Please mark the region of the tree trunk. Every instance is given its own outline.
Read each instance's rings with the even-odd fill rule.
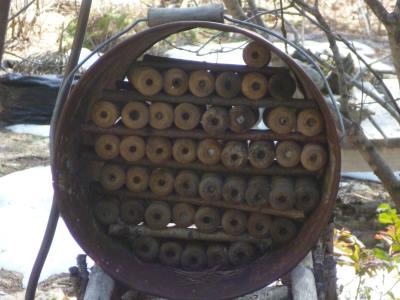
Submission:
[[[394,24],[386,25],[391,51],[393,62],[397,76],[399,84],[400,86],[400,20]]]
[[[400,86],[400,0],[397,0],[394,8],[392,12],[388,12],[380,0],[364,0],[369,7],[375,15],[382,23],[385,26],[389,40],[393,61],[395,68],[398,80]]]
[[[244,20],[247,18],[240,4],[239,0],[224,0],[224,3],[228,11],[228,15],[229,14],[233,17],[240,20]]]

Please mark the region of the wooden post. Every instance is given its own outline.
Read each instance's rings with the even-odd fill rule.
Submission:
[[[114,286],[115,285],[114,281],[110,276],[103,272],[103,271],[99,266],[95,265],[92,269],[91,274],[90,272],[89,280],[84,298],[84,300],[94,300],[92,299],[101,300],[110,300],[113,292]]]
[[[0,1],[0,68],[1,66],[4,49],[6,38],[7,27],[8,21],[9,12],[10,8],[11,0],[4,0]]]
[[[292,271],[290,275],[291,279],[292,287],[292,296],[294,300],[318,300],[317,294],[315,280],[313,272],[313,261],[311,251]]]

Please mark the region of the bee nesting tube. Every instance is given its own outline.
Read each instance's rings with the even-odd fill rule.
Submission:
[[[210,245],[209,245],[206,252],[207,256],[208,265],[209,267],[220,266],[227,266],[229,263],[228,255],[228,251],[227,247],[222,244],[212,244]]]
[[[222,196],[224,200],[231,203],[235,203],[239,204],[243,202],[245,198],[246,182],[243,178],[239,177],[233,177],[233,176],[227,178],[223,186]]]
[[[146,146],[145,142],[142,137],[134,136],[129,136],[123,138],[119,146],[119,151],[122,158],[127,161],[137,161],[142,159],[145,155],[146,150]]]
[[[200,207],[196,212],[196,213],[194,217],[194,223],[199,231],[202,232],[207,233],[211,233],[217,231],[217,230],[220,225],[221,218],[219,212],[216,208],[208,207]]]
[[[145,221],[147,225],[151,228],[156,229],[160,229],[164,228],[170,223],[171,219],[171,211],[169,206],[167,203],[158,201],[160,202],[154,202],[146,209],[145,214]]]
[[[259,117],[258,109],[251,108],[243,105],[235,106],[229,110],[229,128],[234,132],[238,133],[242,133],[246,132],[252,128],[258,121]]]
[[[131,191],[136,192],[141,192],[145,191],[148,187],[149,177],[150,177],[149,172],[149,170],[143,167],[137,167],[133,166],[128,169],[126,173],[126,180],[125,184],[127,188]]]
[[[139,102],[130,102],[123,107],[121,114],[122,121],[125,126],[132,129],[137,129],[145,127],[148,124],[149,120],[149,109],[147,105]]]
[[[159,253],[159,258],[162,263],[166,265],[173,266],[178,266],[180,263],[182,251],[182,247],[179,243],[175,242],[166,242],[161,245]]]
[[[207,133],[211,135],[222,134],[226,131],[229,125],[229,119],[227,110],[223,107],[213,107],[209,109],[202,115],[201,122],[203,128]]]
[[[98,137],[95,143],[95,151],[98,156],[104,159],[111,159],[116,158],[119,154],[120,145],[120,141],[118,137],[114,135],[110,135],[106,134],[108,135],[102,135]]]
[[[215,83],[216,89],[217,94],[220,96],[224,98],[232,98],[236,96],[240,93],[241,81],[240,75],[237,73],[228,71],[220,74],[217,78]]]
[[[221,199],[223,182],[221,178],[217,175],[213,174],[205,174],[202,178],[199,185],[199,193],[200,197],[206,200],[212,201],[216,201]]]
[[[139,67],[134,69],[129,73],[129,78],[134,87],[140,92],[144,95],[149,96],[157,94],[161,90],[163,85],[161,73],[154,68],[148,67]]]
[[[184,130],[191,130],[197,127],[200,122],[202,114],[202,109],[198,106],[194,105],[190,103],[182,103],[178,105],[177,105],[174,112],[174,122],[177,128]]]
[[[194,244],[193,245],[189,244],[185,248],[182,253],[181,258],[181,263],[184,268],[190,270],[201,270],[207,263],[207,258],[206,253],[203,246]]]
[[[196,158],[196,151],[197,145],[195,141],[190,139],[176,139],[173,145],[172,152],[172,153],[174,160],[180,163],[184,164],[192,162],[197,159]]]
[[[237,210],[227,210],[223,215],[221,221],[224,232],[231,235],[239,235],[245,232],[246,230],[247,221],[247,217],[245,213],[241,211]]]
[[[199,177],[195,172],[186,170],[184,170],[179,172],[175,179],[174,187],[176,193],[182,196],[191,197],[195,197],[197,194],[199,187],[200,181]]]
[[[171,68],[164,73],[163,80],[163,87],[166,94],[173,96],[180,96],[186,93],[188,89],[188,76],[182,69],[176,68]]]
[[[150,126],[156,129],[164,129],[169,128],[172,124],[174,120],[174,111],[172,105],[164,103],[155,103],[150,106],[149,113],[149,120]]]
[[[150,176],[149,181],[149,186],[151,191],[156,195],[160,196],[164,196],[168,195],[173,191],[174,187],[174,176],[173,172],[168,169],[164,169],[161,168],[153,170],[153,171]]]
[[[273,162],[275,157],[275,150],[274,143],[270,141],[255,141],[250,144],[249,151],[249,161],[252,166],[256,168],[260,168],[260,169],[269,167]]]
[[[261,98],[265,96],[268,90],[268,82],[266,78],[263,74],[255,72],[253,72],[245,75],[242,82],[242,91],[243,95],[252,100],[258,100]]]
[[[110,102],[106,101],[100,101],[96,103],[92,109],[91,118],[92,120],[97,126],[105,128],[109,127],[113,125],[117,119],[119,114],[119,111],[116,105]]]
[[[199,70],[191,73],[189,79],[189,88],[192,94],[198,97],[204,97],[208,96],[212,93],[213,93],[215,86],[215,79],[212,73],[206,70]]]
[[[172,213],[172,220],[176,225],[178,227],[185,228],[193,224],[194,222],[194,217],[196,212],[193,206],[189,204],[184,203],[181,203],[174,205]]]
[[[340,150],[333,114],[321,93],[297,63],[256,33],[229,25],[196,21],[183,21],[158,26],[129,37],[102,56],[82,77],[71,92],[57,119],[52,137],[52,166],[55,196],[60,212],[72,234],[103,270],[133,289],[171,299],[210,299],[233,298],[264,287],[292,269],[310,250],[329,219],[337,193],[340,170]],[[144,53],[158,42],[171,35],[195,28],[207,28],[244,35],[251,41],[242,53],[246,65],[208,63],[149,56]],[[272,53],[285,67],[268,67]],[[304,99],[293,99],[298,94],[304,95]],[[256,280],[247,274],[259,274]]]

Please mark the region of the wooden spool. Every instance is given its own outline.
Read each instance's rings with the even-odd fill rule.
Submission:
[[[236,297],[264,287],[292,269],[310,250],[330,217],[336,197],[340,175],[340,149],[333,114],[325,100],[311,80],[291,58],[254,32],[225,24],[197,21],[184,21],[157,26],[129,37],[102,56],[82,77],[73,90],[57,118],[52,137],[52,167],[55,197],[62,216],[72,234],[82,247],[105,272],[135,290],[172,299],[224,299]],[[151,47],[168,36],[194,28],[204,28],[242,34],[282,60],[296,79],[297,88],[305,95],[305,99],[273,99],[268,93],[269,79],[284,69],[269,66],[257,67],[217,64],[166,59],[152,60],[142,55]],[[201,115],[210,107],[222,107],[228,112],[234,106],[243,105],[254,110],[265,109],[265,123],[274,109],[282,107],[294,114],[294,121],[289,130],[282,131],[266,124],[271,129],[236,132],[228,127],[219,133],[206,132],[194,121],[189,128],[179,128],[175,114],[171,128],[157,129],[150,127],[149,105],[157,102],[173,105],[173,114],[181,103],[188,103],[198,106]],[[249,162],[242,168],[227,168],[221,161],[222,148],[230,141],[250,142],[250,146],[257,141],[277,142],[294,140],[303,146],[303,160],[295,167],[285,168],[274,162],[269,166],[256,168]],[[269,206],[269,192],[273,187],[261,189],[268,201],[253,204],[249,188],[254,177],[264,178],[269,186],[272,176],[293,177],[295,190],[301,191],[295,180],[301,177],[310,177],[318,183],[319,200],[313,209],[307,211],[297,202],[291,210],[278,210]],[[94,150],[95,136],[106,134],[116,135],[120,140],[128,136],[140,136],[146,143],[146,156],[136,161],[126,161],[120,156],[109,159],[98,157]],[[193,172],[199,179],[206,173],[216,174],[221,182],[221,194],[215,200],[203,200],[199,193],[183,196],[177,194],[174,180],[183,171]],[[200,219],[203,208],[211,209],[216,227],[200,232],[195,228],[165,228],[174,218],[174,206],[181,203],[190,204]],[[144,67],[165,75],[171,68],[179,68],[189,75],[189,90],[181,96],[172,95],[165,85],[163,78],[143,83],[144,74],[135,75],[130,71]],[[216,93],[214,79],[224,72],[238,73],[250,92],[246,95],[244,91],[231,98],[224,98]],[[144,215],[144,222],[157,230],[141,225],[121,224],[121,206],[124,201],[145,201],[147,208]],[[171,138],[197,140],[197,160],[184,164],[173,159]],[[247,219],[246,232],[236,236],[222,231],[221,218],[229,209],[238,210],[246,214]],[[301,111],[310,108],[318,110],[323,124],[321,132],[311,136],[296,130],[303,124]],[[246,180],[244,197],[233,204],[223,199],[223,187],[230,175]],[[149,186],[151,174],[159,168],[168,170],[173,182],[166,196],[155,195]],[[182,247],[179,264],[161,258],[160,249],[167,242],[179,243]],[[105,101],[112,104],[110,121],[96,124],[93,115],[98,104]],[[245,84],[245,75],[260,74],[268,83],[260,86],[266,90],[255,96],[253,86]],[[317,169],[309,166],[311,162],[320,160],[312,158],[317,144],[323,148],[325,155],[324,164]],[[84,176],[94,163],[99,164],[100,183]],[[151,155],[163,144],[168,155],[158,160]],[[190,88],[190,76],[202,70],[204,83],[194,77],[196,84]],[[125,78],[131,75],[134,88],[126,86]],[[267,239],[272,239],[272,248],[264,247]],[[219,260],[224,267],[215,268]],[[156,222],[158,213],[163,222]],[[192,92],[198,87],[202,93]]]

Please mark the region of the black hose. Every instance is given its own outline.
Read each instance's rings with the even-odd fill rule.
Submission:
[[[52,243],[53,239],[57,226],[59,215],[58,207],[56,203],[53,199],[49,217],[44,236],[37,256],[32,269],[29,279],[27,287],[25,296],[25,300],[33,300],[35,297],[36,290],[40,275]]]
[[[33,300],[35,297],[36,290],[40,276],[42,270],[52,243],[56,229],[59,217],[59,212],[55,198],[54,194],[48,221],[39,251],[33,266],[29,279],[25,296],[25,300]],[[78,62],[86,31],[91,8],[92,0],[83,0],[81,4],[77,25],[77,30],[76,30],[73,42],[72,49],[64,76],[68,75]],[[51,123],[53,127],[56,124],[53,116]],[[51,150],[51,143],[50,146],[50,156],[53,157]],[[50,132],[50,139],[52,136],[52,132]],[[57,107],[57,100],[56,105]]]
[[[58,94],[52,116],[50,134],[50,161],[52,166],[54,166],[55,160],[55,150],[53,141],[55,137],[57,122],[59,116],[62,108],[68,96],[76,72],[95,54],[107,45],[114,41],[129,31],[138,24],[148,19],[139,19],[134,22],[123,30],[102,43],[98,46],[81,62],[77,65],[74,68],[63,81]],[[39,278],[53,240],[59,217],[59,212],[55,198],[54,196],[44,236],[37,256],[29,278],[25,296],[25,300],[34,300],[34,299]]]

